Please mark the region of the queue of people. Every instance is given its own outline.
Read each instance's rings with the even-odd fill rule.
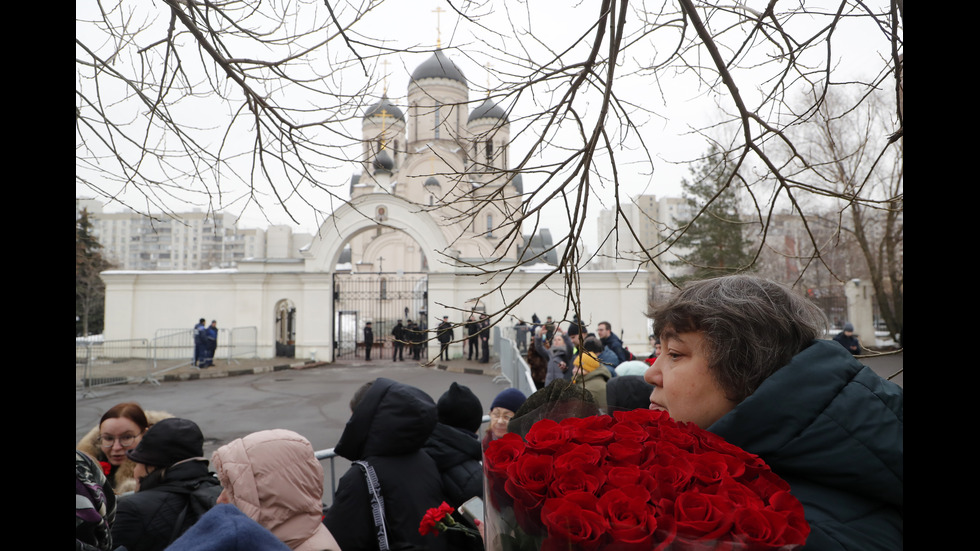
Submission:
[[[594,335],[576,318],[565,330],[558,324],[535,323],[527,353],[544,362],[542,385],[529,396],[512,387],[499,392],[486,410],[471,390],[453,381],[437,401],[417,387],[382,377],[362,385],[350,399],[350,417],[334,450],[352,464],[339,480],[332,505],[323,511],[323,471],[307,438],[283,429],[256,432],[222,446],[209,459],[202,457],[203,434],[194,422],[126,403],[114,405],[76,446],[76,549],[116,550],[288,549],[310,551],[341,549],[482,549],[482,540],[466,537],[424,537],[418,525],[428,509],[444,501],[454,509],[483,493],[482,450],[509,432],[522,435],[545,414],[571,416],[600,415],[641,408],[667,412],[675,421],[694,424],[759,457],[786,482],[803,507],[810,530],[805,549],[886,550],[903,548],[903,390],[860,363],[846,344],[823,338],[827,319],[815,305],[783,285],[756,276],[736,275],[688,283],[665,301],[651,304],[654,353],[644,361],[634,357],[603,321]],[[216,540],[234,537],[239,547],[216,547]],[[485,431],[479,434],[485,412],[491,419]]]
[[[454,535],[434,541],[424,539],[417,528],[427,509],[444,501],[456,507],[483,495],[482,448],[478,432],[486,413],[478,397],[466,386],[453,382],[436,402],[421,389],[386,378],[379,378],[360,387],[350,401],[351,414],[335,453],[352,461],[351,469],[340,478],[331,507],[324,509],[323,495],[324,471],[309,440],[292,430],[274,429],[255,432],[221,446],[208,458],[203,457],[204,434],[194,421],[155,412],[151,414],[135,403],[118,404],[105,413],[99,424],[76,445],[76,549],[105,551],[198,551],[224,549],[316,551],[379,549],[379,537],[392,549],[424,548],[472,551],[483,550],[482,540]],[[384,518],[380,532],[374,521]]]

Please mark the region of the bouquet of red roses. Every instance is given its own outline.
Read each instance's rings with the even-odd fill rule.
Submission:
[[[789,486],[759,458],[690,423],[674,422],[666,412],[643,409],[555,421],[547,418],[534,423],[524,438],[512,432],[488,444],[484,457],[487,508],[486,549],[599,550],[788,550],[804,544],[810,529],[799,501],[789,493]]]

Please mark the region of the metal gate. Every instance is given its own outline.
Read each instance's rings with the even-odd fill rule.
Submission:
[[[371,359],[391,358],[392,344],[391,332],[398,320],[427,321],[427,273],[353,273],[339,274],[335,273],[333,277],[334,323],[334,360],[364,359],[363,329],[366,322],[372,322],[374,341]]]

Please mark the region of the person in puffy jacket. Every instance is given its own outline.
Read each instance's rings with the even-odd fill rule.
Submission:
[[[124,547],[128,551],[162,551],[193,524],[213,504],[221,491],[218,481],[208,469],[208,462],[203,456],[203,435],[197,424],[187,419],[167,418],[156,423],[149,429],[135,448],[127,451],[128,458],[135,463],[134,473],[138,486],[136,493],[121,496],[117,503],[116,516],[111,526],[113,545]],[[191,494],[196,491],[201,492],[203,505],[193,504]]]
[[[455,509],[472,497],[483,497],[483,485],[482,450],[477,432],[482,424],[483,407],[478,397],[466,386],[453,382],[437,403],[438,423],[422,449],[434,459],[442,477],[443,487],[447,503]]]
[[[791,494],[801,501],[810,530],[804,550],[899,550],[903,548],[904,502],[904,390],[863,365],[838,343],[820,338],[828,327],[825,315],[817,306],[785,285],[752,276],[738,275],[691,282],[664,303],[651,305],[656,334],[661,340],[662,352],[643,377],[655,387],[650,396],[650,409],[667,411],[676,421],[691,422],[758,456],[789,485]]]
[[[482,462],[482,447],[477,433],[482,425],[483,407],[478,397],[466,386],[453,382],[450,387],[437,401],[438,423],[422,449],[434,460],[442,478],[442,483],[446,503],[458,510],[461,505],[471,498],[482,498],[484,481]],[[449,532],[443,535],[450,542],[453,549],[479,551],[483,549],[483,541],[460,532]]]
[[[379,378],[362,386],[351,401],[352,414],[335,448],[336,454],[351,461],[365,461],[372,467],[378,480],[383,498],[384,525],[390,549],[439,551],[447,549],[447,537],[424,537],[419,532],[419,524],[428,509],[438,507],[446,499],[442,489],[442,479],[435,461],[422,450],[437,424],[437,408],[432,398],[421,389],[386,378]],[[362,551],[379,549],[378,530],[374,522],[372,500],[363,469],[353,464],[339,480],[333,502],[324,519],[324,523],[335,536],[342,549]]]
[[[290,430],[274,429],[255,432],[224,445],[213,453],[212,462],[223,488],[217,503],[230,503],[256,522],[270,531],[293,551],[336,551],[340,548],[329,530],[321,523],[324,472],[311,444],[306,438]]]

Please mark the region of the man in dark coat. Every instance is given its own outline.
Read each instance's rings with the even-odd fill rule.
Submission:
[[[471,314],[466,324],[468,335],[468,360],[479,359],[480,352],[479,349],[479,341],[478,332],[480,328],[480,322]]]
[[[137,464],[135,471],[140,486],[136,493],[122,496],[118,499],[116,516],[111,527],[113,545],[125,547],[129,551],[162,551],[193,524],[215,503],[221,491],[219,481],[208,469],[208,462],[203,456],[203,435],[194,421],[178,418],[168,418],[155,423],[145,434],[136,448],[127,451],[127,456]],[[196,491],[204,497],[200,500],[190,495]]]
[[[833,340],[837,341],[853,355],[857,355],[861,353],[861,347],[858,339],[854,334],[854,326],[850,323],[845,323],[842,331],[835,336]]]
[[[196,367],[201,367],[206,354],[206,333],[207,327],[205,324],[205,318],[200,318],[199,322],[194,326],[192,335],[194,343],[194,354],[193,365]]]
[[[479,339],[480,339],[482,355],[479,363],[489,363],[489,355],[490,357],[489,347],[490,321],[488,316],[484,313],[481,315]]]
[[[404,361],[403,354],[405,343],[405,328],[402,323],[402,320],[399,319],[392,331],[393,343],[393,361]]]
[[[374,341],[374,338],[372,326],[372,321],[365,322],[364,333],[364,338],[365,360],[370,362],[371,358],[371,353]]]
[[[617,360],[612,366],[613,367],[629,359],[629,354],[624,348],[621,339],[612,331],[610,322],[603,321],[598,324],[597,334],[604,348],[607,348],[614,353]]]
[[[437,507],[446,499],[442,489],[441,475],[433,459],[421,449],[437,424],[437,406],[430,396],[418,388],[385,378],[379,378],[362,386],[351,402],[352,414],[335,448],[336,454],[351,461],[365,460],[375,471],[383,497],[387,536],[390,549],[428,549],[439,551],[447,549],[447,539],[443,537],[424,537],[419,534],[419,524],[428,509]],[[378,550],[378,532],[373,521],[372,504],[364,473],[356,464],[339,479],[332,506],[327,511],[324,522],[343,550]]]
[[[440,352],[439,359],[449,361],[449,346],[454,337],[454,330],[452,329],[452,325],[449,321],[448,316],[444,316],[442,322],[437,327],[437,337],[440,344]]]

